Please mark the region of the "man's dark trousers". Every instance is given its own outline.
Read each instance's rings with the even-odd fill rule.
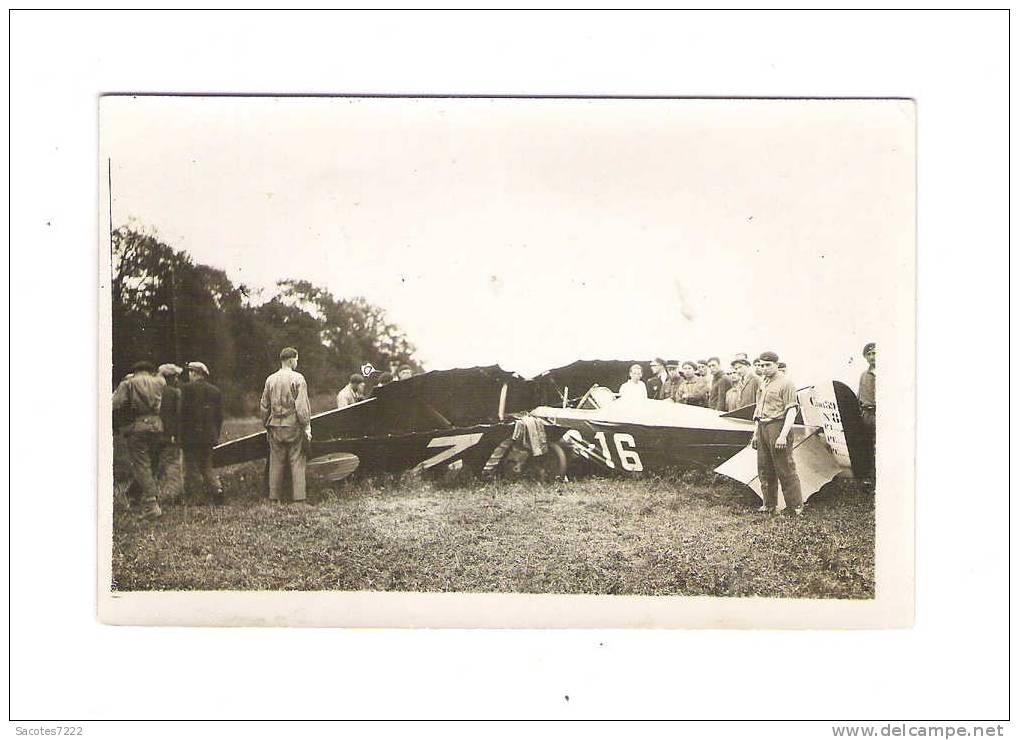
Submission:
[[[783,419],[758,423],[758,445],[757,454],[759,478],[761,482],[764,501],[764,505],[770,509],[777,508],[777,482],[781,483],[784,498],[787,507],[796,508],[802,505],[802,496],[800,483],[792,456],[792,443],[791,434],[787,441],[787,445],[783,450],[774,446],[783,428]]]

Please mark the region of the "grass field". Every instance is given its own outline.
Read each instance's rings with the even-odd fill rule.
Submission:
[[[835,481],[809,500],[806,517],[798,518],[757,514],[758,498],[747,489],[726,479],[697,471],[639,478],[588,478],[550,483],[377,477],[334,483],[309,477],[310,506],[270,504],[260,497],[262,465],[248,464],[221,471],[228,504],[221,507],[166,506],[164,517],[153,525],[120,508],[114,514],[113,573],[117,590],[181,590],[236,589],[259,590],[373,590],[807,597],[864,599],[874,597],[874,492],[856,481]],[[230,437],[250,432],[252,422],[231,423]]]

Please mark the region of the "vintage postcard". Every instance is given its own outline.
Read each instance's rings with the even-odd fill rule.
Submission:
[[[154,96],[108,95],[99,100],[100,389],[98,617],[111,624],[238,626],[874,628],[911,626],[914,600],[915,105],[906,99],[766,99]]]

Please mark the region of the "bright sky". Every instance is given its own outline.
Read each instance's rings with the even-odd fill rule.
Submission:
[[[201,262],[225,269],[232,280],[268,290],[280,278],[305,278],[343,298],[361,295],[384,308],[415,344],[428,370],[496,363],[527,376],[581,358],[669,357],[691,359],[775,350],[790,364],[792,377],[801,385],[832,377],[855,383],[864,364],[858,353],[866,341],[881,341],[891,323],[915,320],[893,296],[898,289],[912,296],[914,253],[914,108],[906,101],[845,101],[121,98],[102,100],[102,157],[112,159],[114,225],[133,219]]]

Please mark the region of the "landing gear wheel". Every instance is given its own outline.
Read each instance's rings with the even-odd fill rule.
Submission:
[[[554,442],[549,444],[547,453],[539,457],[531,458],[529,468],[540,480],[552,480],[563,477],[566,473],[567,467],[567,459],[565,451],[559,444]]]

